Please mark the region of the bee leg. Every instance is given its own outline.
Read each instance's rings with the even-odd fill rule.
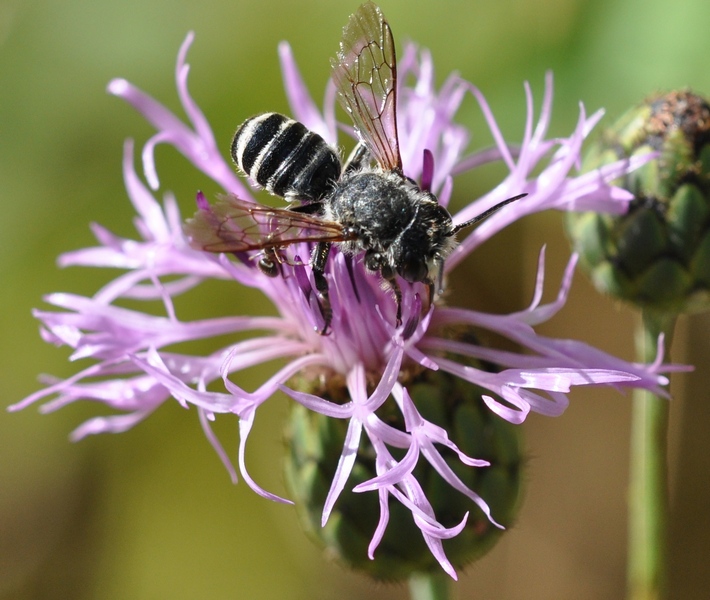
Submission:
[[[322,330],[318,332],[322,335],[327,335],[332,319],[332,309],[329,300],[328,284],[324,273],[331,245],[329,242],[319,242],[314,249],[311,260],[311,265],[316,289],[318,293],[318,300],[324,320],[324,326]]]
[[[280,272],[279,265],[279,259],[274,248],[268,248],[264,250],[264,254],[258,261],[257,266],[261,272],[270,277],[274,277],[278,276]]]
[[[348,174],[361,168],[365,162],[371,156],[368,147],[363,142],[359,142],[355,147],[345,162],[343,170],[344,174]]]
[[[387,278],[387,281],[395,296],[395,300],[397,305],[396,318],[396,327],[399,328],[402,324],[402,293],[398,283],[397,283],[395,275],[390,278]]]

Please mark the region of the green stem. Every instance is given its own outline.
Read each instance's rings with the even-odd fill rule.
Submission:
[[[448,600],[450,597],[450,577],[446,574],[442,572],[440,573],[415,573],[409,577],[409,587],[411,600]]]
[[[629,503],[628,580],[628,599],[633,600],[659,600],[666,597],[666,533],[668,504],[667,493],[667,438],[669,401],[646,390],[636,389],[633,395]],[[664,344],[666,351],[663,355],[667,358],[676,317],[643,311],[642,321],[637,330],[636,349],[638,360],[648,363],[655,360],[659,333],[665,333]]]

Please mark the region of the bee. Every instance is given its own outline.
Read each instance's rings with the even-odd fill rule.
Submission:
[[[192,246],[212,253],[260,251],[257,266],[268,276],[279,276],[283,248],[298,242],[314,243],[310,264],[325,326],[318,333],[327,334],[332,318],[325,273],[329,252],[334,243],[347,255],[362,255],[366,270],[380,275],[395,296],[397,327],[402,323],[402,295],[397,276],[410,283],[422,282],[428,286],[430,302],[443,291],[443,268],[445,259],[455,246],[458,231],[483,219],[506,204],[526,194],[507,200],[469,221],[454,226],[450,213],[440,204],[434,194],[403,174],[397,131],[397,67],[393,34],[379,7],[369,1],[358,8],[345,27],[337,56],[332,62],[332,74],[342,107],[351,116],[359,142],[343,165],[337,152],[321,137],[298,122],[278,113],[265,113],[246,120],[238,129],[231,144],[231,155],[239,170],[271,193],[290,201],[288,208],[275,208],[227,195],[211,206],[203,205],[185,227]]]

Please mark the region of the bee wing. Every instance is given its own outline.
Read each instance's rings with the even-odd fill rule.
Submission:
[[[215,204],[200,208],[191,219],[187,220],[184,228],[192,247],[209,252],[239,252],[282,247],[299,242],[337,242],[349,239],[342,225],[315,216],[286,209],[278,209],[243,200],[233,195],[220,196]]]
[[[337,58],[332,61],[334,79],[342,106],[351,116],[358,134],[379,164],[388,170],[403,171],[397,134],[396,115],[396,91],[397,81],[395,47],[391,30],[379,7],[368,1],[357,9],[345,27]]]

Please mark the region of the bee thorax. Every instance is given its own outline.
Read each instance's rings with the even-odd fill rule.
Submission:
[[[448,246],[452,228],[451,218],[446,209],[439,205],[434,195],[421,189],[397,172],[385,172],[378,170],[364,170],[352,175],[344,177],[325,204],[325,218],[339,222],[355,232],[354,240],[341,245],[346,252],[366,251],[365,263],[369,270],[379,270],[385,278],[398,274],[408,281],[428,281],[431,261],[448,253]]]

